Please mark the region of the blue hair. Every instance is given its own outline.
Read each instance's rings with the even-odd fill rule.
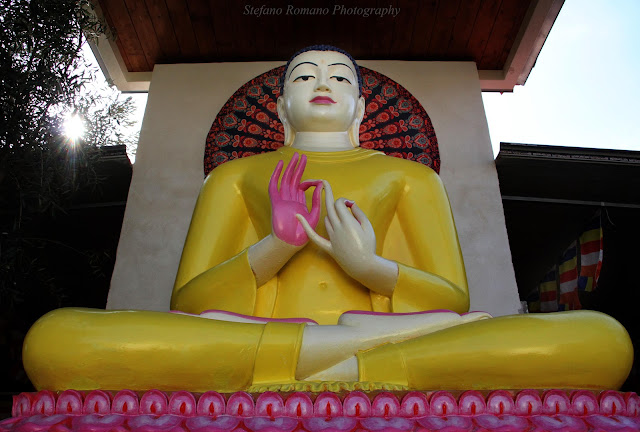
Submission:
[[[328,51],[337,52],[342,54],[349,58],[353,65],[355,70],[358,82],[359,96],[362,96],[363,81],[360,69],[355,60],[349,53],[342,49],[331,45],[313,45],[304,48],[295,53],[288,61],[286,65],[280,81],[280,94],[283,94],[285,80],[286,78],[286,73],[293,59],[302,54],[309,51]]]

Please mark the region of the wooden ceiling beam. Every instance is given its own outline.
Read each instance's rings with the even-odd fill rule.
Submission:
[[[130,67],[130,71],[140,71],[151,70],[152,66],[148,63],[135,28],[130,16],[124,0],[101,0],[102,9],[107,11],[108,17],[111,21],[110,26],[115,30],[113,33],[119,46],[124,53],[123,57]]]
[[[524,83],[564,0],[396,0],[392,7],[401,8],[396,16],[364,16],[363,12],[347,14],[340,9],[358,8],[362,11],[370,7],[388,8],[387,0],[345,0],[343,5],[331,5],[319,0],[311,0],[303,4],[291,4],[286,0],[264,0],[265,9],[260,17],[255,12],[256,5],[230,0],[92,0],[99,3],[116,39],[102,46],[113,47],[119,53],[105,54],[114,66],[122,63],[123,70],[111,74],[123,77],[152,70],[155,63],[265,61],[284,61],[295,51],[305,46],[320,43],[330,43],[343,48],[359,59],[434,61],[476,61],[483,89],[509,91],[518,83]],[[320,14],[304,13],[303,8],[327,8]]]
[[[164,61],[169,61],[180,58],[180,49],[165,1],[145,0],[145,4],[159,45],[163,53],[163,57]]]

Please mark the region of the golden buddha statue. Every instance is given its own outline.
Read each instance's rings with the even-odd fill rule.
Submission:
[[[446,192],[437,174],[423,165],[358,147],[358,131],[365,107],[357,65],[349,55],[335,48],[313,47],[294,56],[285,71],[283,95],[278,99],[278,112],[285,129],[285,147],[269,153],[231,161],[216,168],[205,181],[196,204],[173,291],[172,308],[181,313],[63,309],[52,312],[35,323],[24,344],[24,366],[37,389],[148,389],[232,392],[327,381],[368,382],[380,387],[416,389],[619,388],[630,370],[633,352],[628,334],[617,321],[601,313],[585,311],[493,318],[482,312],[468,313],[469,297],[464,265]]]

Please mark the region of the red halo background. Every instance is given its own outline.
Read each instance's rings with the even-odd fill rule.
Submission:
[[[440,162],[438,144],[434,128],[428,115],[418,100],[399,84],[386,76],[364,67],[360,67],[363,78],[363,95],[366,101],[366,110],[360,129],[360,147],[382,151],[391,156],[412,160],[428,166],[439,174]],[[204,172],[205,176],[217,166],[229,160],[258,154],[274,150],[282,146],[284,141],[284,129],[277,115],[276,101],[280,93],[279,84],[285,66],[281,66],[257,76],[238,89],[222,108],[216,117],[207,136],[204,157]]]

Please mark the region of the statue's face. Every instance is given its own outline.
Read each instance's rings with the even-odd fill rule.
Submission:
[[[297,132],[347,132],[356,119],[359,96],[358,80],[351,60],[343,54],[331,51],[308,51],[297,56],[290,64],[285,76],[284,93],[279,104],[291,127]]]

